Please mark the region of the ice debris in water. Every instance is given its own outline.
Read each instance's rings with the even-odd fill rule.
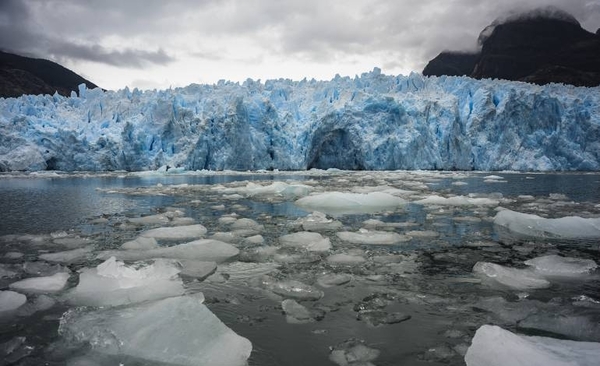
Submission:
[[[365,194],[355,193],[333,192],[327,192],[304,197],[296,201],[295,204],[303,208],[315,211],[332,214],[348,214],[371,213],[387,210],[393,210],[407,203],[405,200],[387,193],[379,192],[373,192]]]
[[[53,253],[49,253],[41,254],[39,258],[46,261],[67,264],[77,262],[85,259],[90,256],[93,250],[93,247],[89,246],[88,247],[75,249],[72,250]]]
[[[326,288],[343,285],[351,281],[353,277],[347,274],[339,273],[331,273],[329,274],[323,274],[317,277],[317,282],[319,286]]]
[[[368,347],[363,340],[349,339],[335,346],[332,350],[329,357],[330,360],[340,366],[375,366],[370,362],[375,360],[380,354],[381,351]]]
[[[518,335],[497,326],[483,325],[477,331],[465,356],[466,366],[503,366],[507,365],[516,366],[596,366],[600,357],[600,343],[571,341],[542,337],[531,337]]]
[[[327,263],[334,265],[357,265],[366,262],[364,255],[359,255],[343,253],[338,253],[331,255],[327,258]]]
[[[157,240],[153,237],[146,237],[140,236],[133,240],[125,242],[121,245],[121,249],[128,250],[142,250],[155,249],[159,247]]]
[[[211,275],[215,272],[217,268],[217,264],[214,262],[210,262],[190,260],[179,260],[178,262],[181,266],[180,275],[195,278],[201,280]]]
[[[247,197],[266,196],[276,196],[283,197],[287,199],[291,199],[308,195],[311,191],[313,187],[301,184],[290,184],[283,182],[273,182],[272,184],[264,186],[256,183],[249,182],[243,187],[229,188],[221,189],[222,192],[226,194],[237,193]]]
[[[357,232],[339,232],[335,234],[343,241],[355,244],[378,245],[391,245],[409,241],[411,237],[392,232],[378,231],[370,231],[365,229],[361,229]]]
[[[66,312],[61,319],[58,333],[67,341],[74,344],[89,344],[94,351],[112,355],[125,355],[149,361],[174,365],[195,366],[200,365],[223,366],[244,366],[253,349],[250,341],[238,335],[221,322],[202,302],[202,296],[195,295],[169,298],[126,307],[108,308],[89,312],[84,308],[75,308]]]
[[[290,299],[285,299],[287,300],[283,300],[281,305],[283,310],[286,315],[286,322],[293,324],[299,324],[311,322],[315,320],[308,309],[294,300]]]
[[[497,264],[486,262],[477,262],[473,268],[473,272],[479,276],[484,280],[491,283],[496,283],[517,290],[524,290],[550,287],[550,282],[549,282],[541,276],[529,269],[521,269],[505,267]]]
[[[110,258],[95,268],[86,268],[81,271],[78,285],[68,295],[70,302],[79,305],[105,306],[110,305],[122,305],[184,294],[183,282],[177,276],[180,270],[172,262],[162,259],[157,259],[153,264],[137,269],[131,266],[126,266],[123,262],[117,261],[115,257]]]
[[[18,308],[27,302],[27,297],[22,294],[8,290],[6,291],[0,291],[0,315],[7,312],[14,310]]]
[[[535,258],[525,261],[524,263],[532,268],[536,272],[544,276],[557,277],[575,277],[588,275],[598,267],[595,261],[588,259],[584,259],[567,257],[563,257],[556,255],[549,255]]]
[[[425,205],[435,205],[458,206],[495,206],[499,204],[499,201],[494,199],[488,198],[478,198],[463,196],[456,196],[447,198],[435,195],[431,195],[423,199],[413,202],[415,203]]]
[[[315,232],[309,232],[300,232],[284,235],[279,238],[281,245],[285,247],[291,247],[304,249],[310,251],[318,252],[322,252],[327,251],[331,249],[331,243],[329,239],[324,237],[320,234]]]
[[[294,223],[295,225],[300,226],[307,231],[332,231],[339,230],[343,226],[340,221],[327,218],[326,214],[316,211],[315,211],[303,218],[297,219]]]
[[[502,210],[495,215],[494,224],[505,228],[511,232],[529,237],[542,238],[571,239],[600,238],[600,218],[583,218],[576,216],[569,216],[560,218],[552,219],[543,218],[536,215],[517,212],[509,210]]]
[[[127,221],[135,225],[161,225],[168,224],[169,222],[169,218],[163,214],[157,214],[155,215],[151,215],[135,218],[128,218]]]
[[[199,238],[206,234],[207,230],[203,225],[199,224],[194,225],[171,227],[163,227],[149,230],[145,231],[140,234],[141,237],[152,238],[159,240],[182,240]]]
[[[32,293],[51,293],[58,292],[64,289],[70,276],[68,273],[56,273],[56,274],[49,276],[29,278],[16,282],[10,284],[9,287],[17,291]]]
[[[213,261],[219,263],[236,256],[239,254],[239,250],[231,245],[220,241],[208,239],[202,239],[187,243],[176,245],[169,247],[163,247],[147,250],[107,251],[98,253],[98,259],[107,259],[113,256],[120,260],[137,261],[158,258],[187,259],[205,261]]]
[[[269,277],[262,280],[265,288],[278,295],[288,298],[299,300],[306,300],[313,301],[318,300],[324,296],[324,293],[320,290],[296,280],[272,281]]]

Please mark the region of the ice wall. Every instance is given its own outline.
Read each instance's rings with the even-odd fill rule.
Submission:
[[[192,85],[182,88],[159,91],[122,90],[115,92],[80,88],[79,94],[68,98],[57,95],[26,96],[0,100],[0,170],[150,170],[166,164],[191,170],[206,169],[256,170],[261,169],[301,170],[312,168],[371,169],[550,170],[600,170],[600,88],[579,88],[561,85],[542,86],[498,80],[475,80],[463,77],[385,76],[375,69],[359,77],[337,77],[330,81],[312,81],[271,80],[264,83],[250,80],[243,83],[220,82],[216,85]]]

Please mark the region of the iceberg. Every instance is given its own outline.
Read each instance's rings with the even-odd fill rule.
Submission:
[[[542,337],[530,337],[518,335],[497,326],[483,325],[477,331],[465,356],[466,366],[502,366],[506,365],[517,366],[588,366],[597,365],[600,355],[600,343],[571,341]]]
[[[238,335],[223,323],[202,303],[204,297],[195,295],[174,297],[126,307],[108,308],[90,311],[85,308],[74,308],[66,312],[61,319],[58,332],[68,343],[89,345],[94,351],[111,355],[125,355],[144,360],[172,365],[192,366],[201,365],[228,366],[244,366],[252,350],[250,341]]]
[[[371,213],[387,210],[393,210],[407,203],[406,201],[402,199],[383,192],[373,192],[365,194],[357,193],[329,192],[303,197],[294,203],[302,208],[332,214],[348,214]]]
[[[180,270],[176,265],[164,259],[157,259],[153,264],[137,269],[127,266],[123,262],[117,261],[115,257],[110,258],[95,268],[86,268],[81,271],[79,278],[79,284],[68,294],[68,298],[71,303],[78,305],[105,306],[115,306],[182,295],[184,291],[182,280],[177,277]]]
[[[552,239],[596,239],[600,238],[600,218],[583,218],[576,216],[571,216],[552,219],[543,218],[536,215],[517,212],[510,210],[502,210],[495,215],[494,224],[498,226],[506,229],[512,233],[528,237]]]
[[[550,171],[555,170],[600,170],[600,88],[581,88],[554,84],[542,86],[499,80],[477,80],[465,77],[428,77],[415,73],[405,76],[383,75],[379,69],[354,77],[336,77],[330,81],[269,79],[265,83],[249,80],[243,83],[221,82],[215,85],[192,85],[182,88],[154,91],[129,90],[105,91],[98,88],[68,97],[45,95],[0,99],[0,170],[127,171],[157,170],[168,165],[178,172],[185,170],[256,170],[355,169],[378,170],[409,169]]]

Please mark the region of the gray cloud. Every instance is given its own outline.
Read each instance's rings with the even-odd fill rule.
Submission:
[[[463,0],[374,0],[366,2],[359,0],[295,0],[283,1],[261,0],[130,0],[126,1],[112,0],[1,0],[0,5],[0,47],[62,59],[94,61],[112,65],[138,68],[150,64],[164,65],[174,61],[174,54],[185,54],[200,59],[243,58],[234,47],[239,47],[239,43],[227,44],[228,39],[247,39],[261,47],[263,54],[277,55],[284,58],[307,60],[325,63],[376,54],[381,56],[381,65],[401,65],[420,70],[427,61],[443,50],[471,50],[476,48],[478,34],[495,19],[505,17],[513,11],[525,11],[542,6],[555,6],[572,14],[590,31],[595,31],[600,25],[600,6],[596,0],[507,0],[503,1]],[[208,40],[218,43],[224,52],[218,55],[208,53],[204,44]],[[121,47],[107,47],[115,39],[136,40]],[[184,36],[188,42],[173,42]],[[247,57],[258,58],[256,54]]]
[[[34,16],[29,2],[16,0],[2,0],[0,4],[0,48],[22,54],[55,59],[60,62],[67,60],[79,60],[97,62],[115,66],[141,68],[148,64],[165,65],[175,60],[161,48],[157,50],[146,50],[127,48],[116,50],[108,49],[98,44],[90,43],[82,43],[57,34],[48,33],[43,25]]]

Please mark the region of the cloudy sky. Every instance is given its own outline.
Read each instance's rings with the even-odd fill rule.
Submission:
[[[302,78],[330,79],[336,74],[353,76],[379,67],[387,74],[405,74],[423,69],[427,61],[445,49],[474,50],[479,32],[494,20],[511,12],[551,5],[570,12],[580,21],[583,27],[593,32],[600,27],[600,0],[269,0],[0,0],[0,49],[55,60],[108,90],[126,87],[163,88],[187,85],[191,83],[214,83],[221,79],[240,81],[247,79]]]

